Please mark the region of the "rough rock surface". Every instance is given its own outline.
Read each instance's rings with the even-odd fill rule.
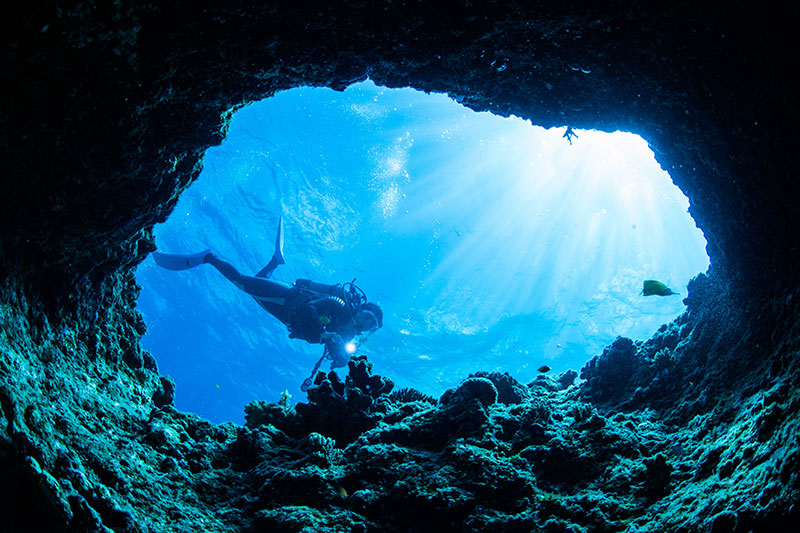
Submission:
[[[800,274],[796,164],[798,101],[797,57],[790,57],[799,8],[793,4],[662,2],[635,3],[495,2],[332,2],[323,5],[278,1],[255,7],[243,2],[15,3],[0,20],[3,177],[0,193],[0,410],[0,473],[5,495],[0,501],[0,528],[6,531],[159,531],[182,530],[391,531],[395,530],[602,531],[778,531],[798,518],[800,406]],[[478,373],[436,403],[412,390],[391,392],[391,381],[374,375],[368,361],[354,360],[346,383],[321,374],[307,403],[250,404],[246,426],[214,425],[169,406],[175,384],[158,374],[155,358],[138,346],[145,327],[135,307],[138,292],[131,270],[153,247],[151,232],[199,172],[203,151],[223,138],[232,109],[302,83],[342,88],[367,76],[382,85],[446,92],[469,107],[528,118],[538,125],[634,131],[649,140],[658,160],[691,200],[691,213],[707,237],[711,269],[690,283],[686,313],[645,342],[619,339],[575,376],[541,377],[526,386],[501,375]]]

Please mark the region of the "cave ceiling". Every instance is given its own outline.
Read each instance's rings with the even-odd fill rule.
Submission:
[[[17,7],[3,22],[5,48],[2,146],[8,158],[2,196],[4,229],[1,243],[8,271],[40,289],[45,301],[64,301],[65,292],[89,292],[111,273],[136,265],[153,247],[149,229],[168,215],[181,191],[198,175],[205,149],[222,141],[231,110],[291,87],[309,85],[341,88],[368,77],[380,85],[443,92],[472,109],[525,117],[538,126],[633,131],[649,141],[660,163],[691,200],[691,212],[707,239],[712,272],[743,292],[776,284],[797,260],[797,247],[786,240],[797,228],[794,175],[790,156],[798,137],[791,126],[797,116],[796,81],[776,54],[790,37],[789,25],[797,9],[756,10],[739,3],[700,7],[688,2],[587,8],[555,2],[534,6],[524,2],[453,2],[450,9],[425,2],[332,3],[313,7],[278,1],[256,7],[234,2],[223,7],[190,3],[120,3],[107,7],[88,3]]]

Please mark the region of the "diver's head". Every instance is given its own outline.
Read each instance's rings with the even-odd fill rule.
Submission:
[[[354,319],[356,325],[360,331],[364,331],[373,332],[382,327],[382,321],[383,313],[379,306],[373,303],[367,302],[362,305],[356,314]]]

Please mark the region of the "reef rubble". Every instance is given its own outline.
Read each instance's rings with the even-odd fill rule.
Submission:
[[[91,340],[43,323],[33,332],[22,320],[0,337],[4,358],[0,404],[8,424],[3,430],[5,478],[19,489],[5,501],[18,511],[6,514],[8,531],[57,525],[66,530],[164,531],[198,527],[208,531],[274,530],[279,531],[480,531],[747,531],[777,528],[796,512],[800,455],[796,440],[800,398],[791,387],[796,375],[769,379],[758,373],[744,373],[735,392],[704,375],[697,348],[717,340],[718,331],[701,326],[713,308],[692,294],[706,282],[702,274],[690,284],[689,310],[646,342],[620,338],[582,369],[579,381],[574,371],[521,384],[508,374],[479,372],[435,400],[411,389],[394,390],[390,379],[376,375],[365,356],[354,356],[344,382],[333,372],[318,371],[305,403],[255,401],[245,407],[246,425],[217,425],[173,408],[149,353],[125,357],[121,350],[99,351],[87,362],[71,357],[78,346],[90,352]],[[107,311],[137,321],[136,310],[110,307]],[[133,379],[140,384],[134,389],[124,385]]]
[[[796,173],[798,68],[790,51],[799,8],[790,3],[618,3],[614,5],[477,1],[442,3],[381,1],[308,4],[280,0],[259,5],[248,2],[75,2],[14,4],[0,21],[4,177],[0,186],[0,481],[0,531],[479,531],[782,531],[798,520],[800,485],[800,257]],[[138,344],[146,328],[137,310],[133,269],[153,248],[152,227],[169,215],[182,191],[198,176],[204,151],[222,139],[232,112],[250,102],[302,84],[341,88],[367,77],[382,85],[441,92],[476,110],[528,118],[540,126],[633,131],[647,139],[658,160],[690,199],[692,215],[707,238],[711,268],[689,283],[686,312],[647,340],[618,339],[580,370],[523,384],[504,374],[477,372],[436,400],[411,389],[397,390],[363,358],[352,359],[347,379],[319,373],[305,403],[257,401],[245,407],[246,425],[217,425],[172,407],[175,383],[158,372],[157,358]]]

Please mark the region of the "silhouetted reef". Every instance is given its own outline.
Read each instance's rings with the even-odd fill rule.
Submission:
[[[0,408],[4,423],[0,425],[0,530],[5,531],[666,531],[782,531],[797,522],[800,487],[800,365],[800,255],[796,173],[798,58],[789,57],[799,8],[788,2],[772,6],[733,2],[705,5],[690,2],[591,4],[508,2],[333,2],[315,5],[280,0],[255,7],[248,2],[15,3],[0,20],[4,175],[0,197]],[[305,403],[256,401],[245,407],[246,425],[215,425],[171,406],[176,384],[158,372],[157,359],[138,345],[146,327],[136,309],[135,266],[153,249],[152,226],[170,214],[180,194],[199,174],[205,149],[223,139],[233,109],[300,84],[342,88],[368,76],[380,85],[444,92],[473,109],[522,116],[541,126],[633,131],[647,139],[661,164],[691,200],[691,212],[707,239],[711,268],[689,283],[686,312],[646,341],[619,338],[577,372],[519,383],[510,375],[479,371],[436,400],[412,389],[397,390],[362,357],[352,359],[346,380],[320,372]]]
[[[154,406],[149,397],[164,394],[164,384],[151,364],[130,364],[140,358],[124,356],[122,335],[105,343],[45,324],[34,331],[18,320],[3,336],[4,362],[0,403],[8,424],[4,431],[4,476],[23,490],[11,497],[15,512],[9,529],[57,524],[71,530],[155,531],[197,526],[209,531],[265,530],[372,531],[438,530],[563,531],[730,531],[773,525],[794,513],[800,452],[796,445],[798,399],[788,375],[772,381],[759,372],[749,372],[734,392],[710,383],[695,347],[715,342],[720,332],[697,321],[713,311],[693,297],[693,288],[705,282],[702,275],[690,284],[690,310],[644,343],[620,338],[586,365],[577,384],[574,371],[561,376],[540,376],[526,386],[507,374],[480,372],[444,393],[438,402],[414,390],[393,391],[391,379],[376,375],[364,356],[353,357],[343,383],[336,373],[318,372],[306,403],[256,401],[245,407],[246,426],[216,425],[167,405]],[[108,305],[108,319],[117,324],[140,320],[133,309]],[[76,351],[95,355],[76,360]]]

